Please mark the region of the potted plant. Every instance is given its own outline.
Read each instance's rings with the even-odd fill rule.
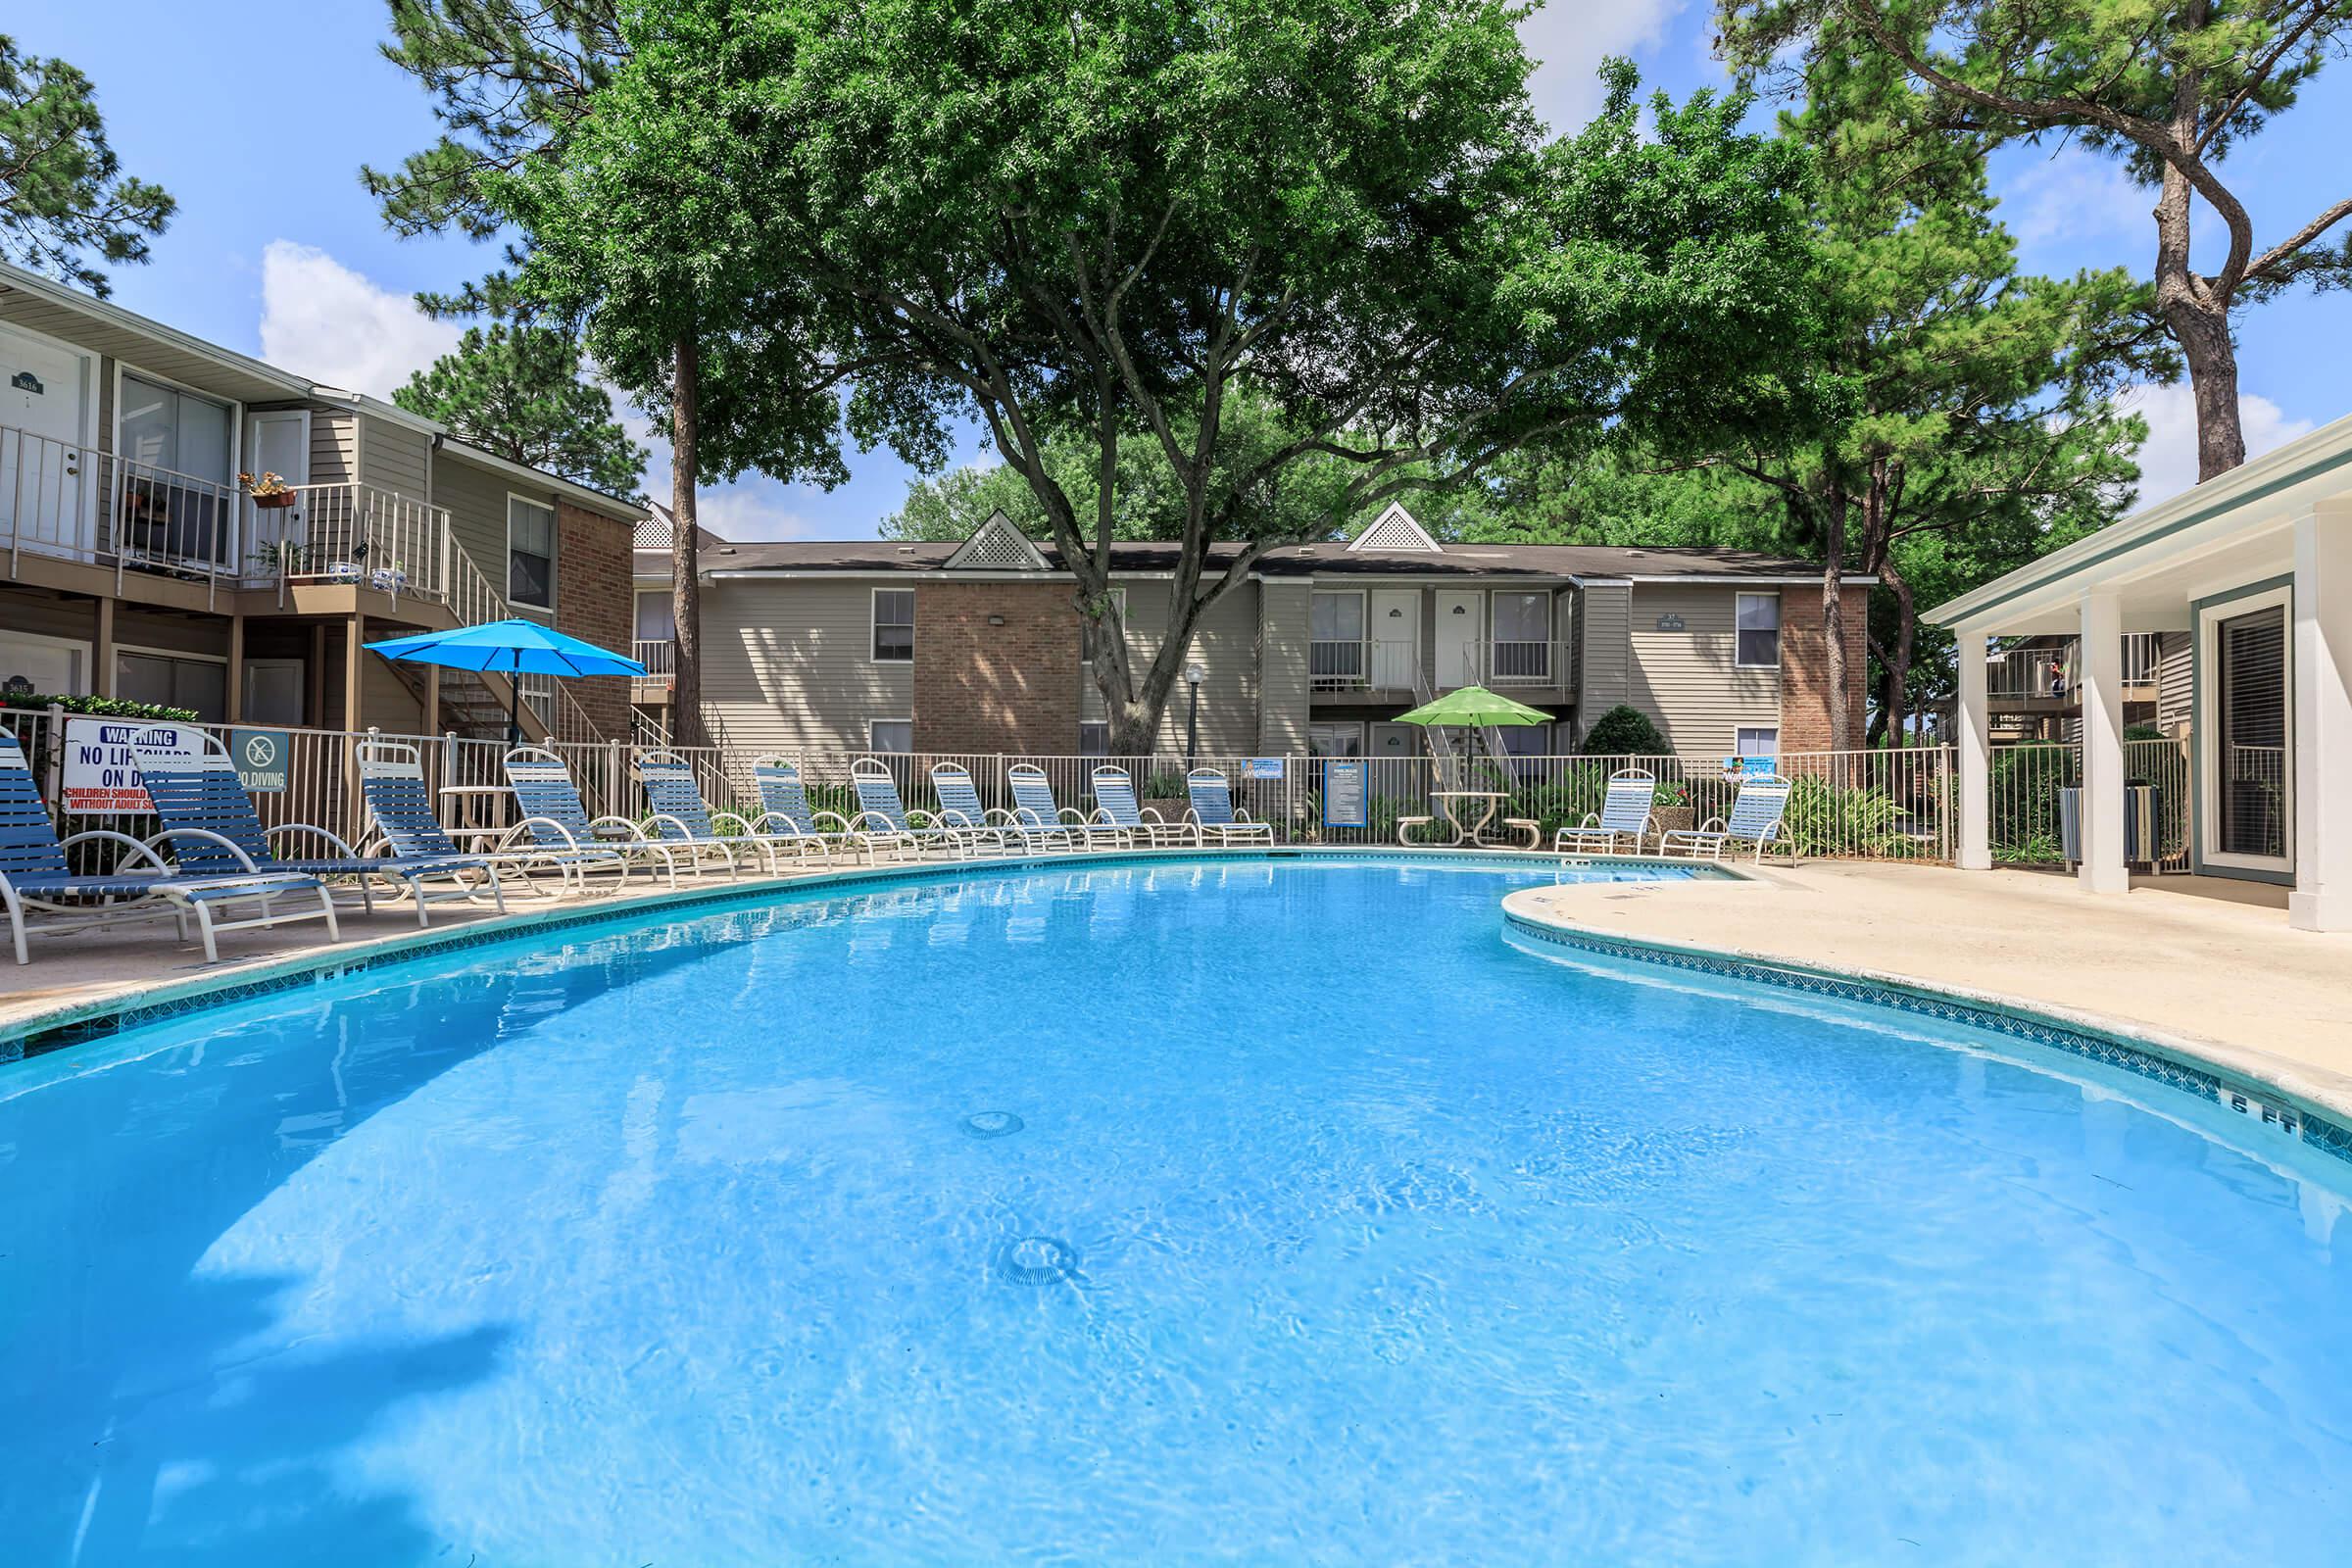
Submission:
[[[396,560],[388,565],[376,566],[369,574],[370,585],[380,591],[396,595],[406,586],[405,563]]]
[[[1696,812],[1688,784],[1679,780],[1660,781],[1653,790],[1653,819],[1660,832],[1689,831],[1696,826]]]
[[[302,570],[306,551],[302,544],[289,540],[264,542],[257,545],[250,558],[260,573],[283,577],[295,575]]]
[[[266,510],[279,510],[291,508],[298,499],[294,488],[277,473],[266,470],[258,476],[249,472],[240,472],[238,476],[239,485],[251,499],[256,508]]]

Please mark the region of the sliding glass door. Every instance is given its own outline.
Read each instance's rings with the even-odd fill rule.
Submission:
[[[2293,781],[2288,607],[2283,588],[2208,610],[2203,628],[2205,662],[2204,778],[2206,782],[2205,859],[2218,869],[2289,871],[2292,864]]]

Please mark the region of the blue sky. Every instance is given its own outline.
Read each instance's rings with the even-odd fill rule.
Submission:
[[[118,270],[114,297],[127,308],[318,379],[383,394],[453,340],[457,327],[424,321],[407,303],[415,290],[451,286],[493,264],[495,252],[455,239],[400,240],[383,229],[356,175],[362,162],[392,163],[433,135],[423,93],[375,54],[384,9],[370,0],[243,0],[231,7],[190,5],[184,0],[119,0],[101,16],[84,0],[11,0],[4,25],[27,53],[68,58],[95,78],[112,140],[127,171],[167,185],[181,206],[151,266]],[[1580,121],[1595,100],[1591,67],[1607,53],[1631,53],[1648,82],[1681,94],[1722,78],[1707,55],[1708,6],[1672,0],[1560,0],[1526,24],[1539,105],[1556,124]],[[2144,275],[2151,264],[2150,197],[2126,183],[2114,162],[2076,150],[2012,149],[1996,165],[1997,187],[2029,268],[2050,271],[2122,265]],[[2352,411],[2352,296],[2296,294],[2243,314],[2241,378],[2250,446],[2263,449]],[[2233,158],[2225,172],[2249,202],[2264,245],[2344,191],[2343,147],[2352,143],[2352,65],[2336,64],[2291,115]],[[909,474],[888,453],[853,457],[853,479],[831,493],[759,478],[705,496],[707,520],[737,537],[866,537],[902,498]],[[2143,502],[2158,499],[2194,479],[2193,435],[2184,387],[2150,390],[2142,405],[2155,432],[2144,458]],[[654,493],[666,495],[667,467],[655,441]]]

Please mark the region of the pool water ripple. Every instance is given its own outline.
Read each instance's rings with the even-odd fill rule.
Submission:
[[[2245,1134],[2161,1085],[1911,1015],[1518,952],[1502,941],[1496,904],[1526,873],[1242,860],[974,875],[564,936],[556,948],[481,947],[191,1015],[0,1069],[1,1561],[74,1564],[1155,1561],[2048,1564],[2334,1560],[2352,1518],[2352,1271],[2333,1251],[2345,1206],[2337,1161]]]

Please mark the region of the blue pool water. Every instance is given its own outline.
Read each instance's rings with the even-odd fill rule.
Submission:
[[[2352,1512],[2352,1272],[2332,1250],[2345,1200],[2324,1158],[2138,1079],[1916,1018],[1645,969],[1583,969],[1506,946],[1496,900],[1523,876],[1391,864],[1240,861],[980,876],[572,934],[564,948],[482,947],[260,1000],[0,1068],[0,1559],[12,1564],[655,1564],[1049,1561],[2122,1564],[2340,1560]]]

